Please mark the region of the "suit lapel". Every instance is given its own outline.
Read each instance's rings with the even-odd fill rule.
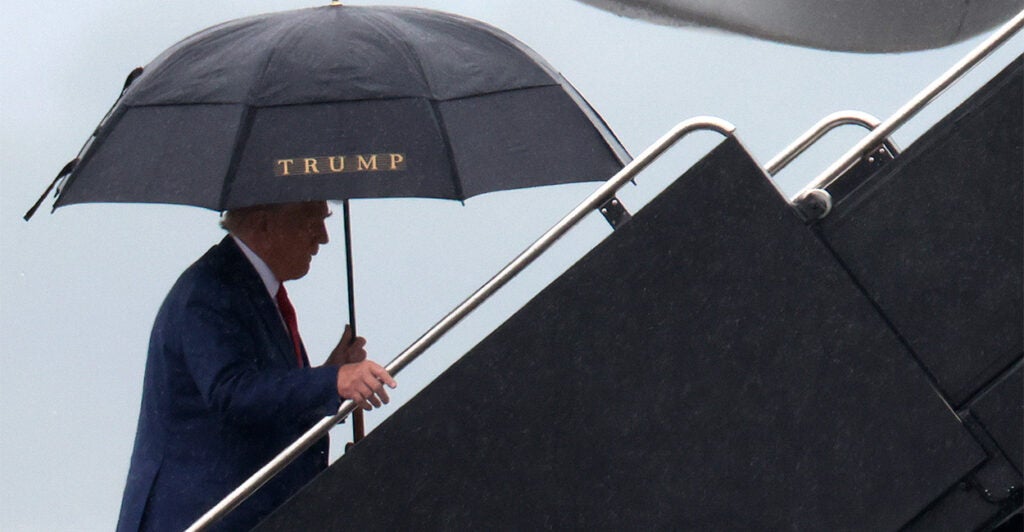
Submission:
[[[225,265],[230,276],[243,290],[254,308],[265,333],[271,341],[270,346],[275,358],[284,363],[289,367],[297,367],[293,344],[290,336],[273,300],[267,291],[266,287],[255,268],[245,256],[229,234],[219,245],[225,248]]]

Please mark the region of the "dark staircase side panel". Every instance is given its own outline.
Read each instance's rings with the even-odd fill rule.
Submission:
[[[1015,367],[978,394],[959,414],[976,439],[983,444],[988,458],[983,465],[970,473],[905,527],[906,531],[960,530],[975,530],[1020,531],[1019,521],[1001,524],[1016,511],[1019,517],[1022,505],[1021,460],[1024,449],[1022,438],[1024,430],[1024,364],[1018,362]]]
[[[981,463],[986,455],[936,393],[898,338],[810,229],[802,223],[741,146],[732,138],[722,144],[397,412],[261,525],[258,530],[534,529],[877,530],[899,528]]]
[[[970,414],[977,419],[981,428],[991,435],[1000,450],[1017,470],[1018,474],[1024,471],[1022,464],[1024,457],[1024,363],[1018,361],[1015,368],[968,405]]]
[[[1024,353],[1024,177],[1024,60],[1018,58],[896,159],[875,173],[841,179],[834,211],[818,224],[820,234],[898,333],[985,450],[987,460],[907,525],[907,530],[964,529],[988,530],[1022,507],[1021,459],[1024,454],[1024,387],[1021,383],[1021,366]]]
[[[959,407],[1024,354],[1024,251],[1024,140],[1024,88],[1023,59],[1016,61],[878,173],[836,204],[832,214],[818,224],[822,235],[911,348],[951,403]]]

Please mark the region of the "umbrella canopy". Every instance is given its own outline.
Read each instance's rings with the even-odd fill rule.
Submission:
[[[188,204],[220,210],[266,203],[372,197],[419,197],[463,199],[490,191],[605,179],[628,162],[629,155],[601,119],[571,85],[537,54],[501,30],[471,19],[424,9],[335,5],[242,18],[197,33],[164,52],[130,83],[62,182],[55,207],[82,202],[134,202]]]
[[[425,9],[333,5],[269,14],[231,21],[202,31],[168,49],[145,68],[131,73],[121,96],[77,157],[60,172],[56,207],[83,202],[130,202],[184,204],[222,210],[262,204],[375,197],[416,197],[462,199],[488,192],[535,186],[607,179],[629,161],[628,153],[580,94],[536,53],[506,33],[475,20]],[[355,317],[348,201],[344,209],[350,321],[354,332]],[[354,425],[355,441],[363,436],[359,417]]]

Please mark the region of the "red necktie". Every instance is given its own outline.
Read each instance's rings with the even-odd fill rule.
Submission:
[[[276,297],[277,304],[289,331],[294,346],[298,367],[304,367],[301,345],[301,339],[298,330],[296,314],[294,308],[288,298],[286,290],[282,282],[279,287]]]

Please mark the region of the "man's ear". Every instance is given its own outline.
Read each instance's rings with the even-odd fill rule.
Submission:
[[[253,215],[253,229],[258,234],[266,234],[271,228],[272,221],[268,211],[264,210],[258,210]]]

